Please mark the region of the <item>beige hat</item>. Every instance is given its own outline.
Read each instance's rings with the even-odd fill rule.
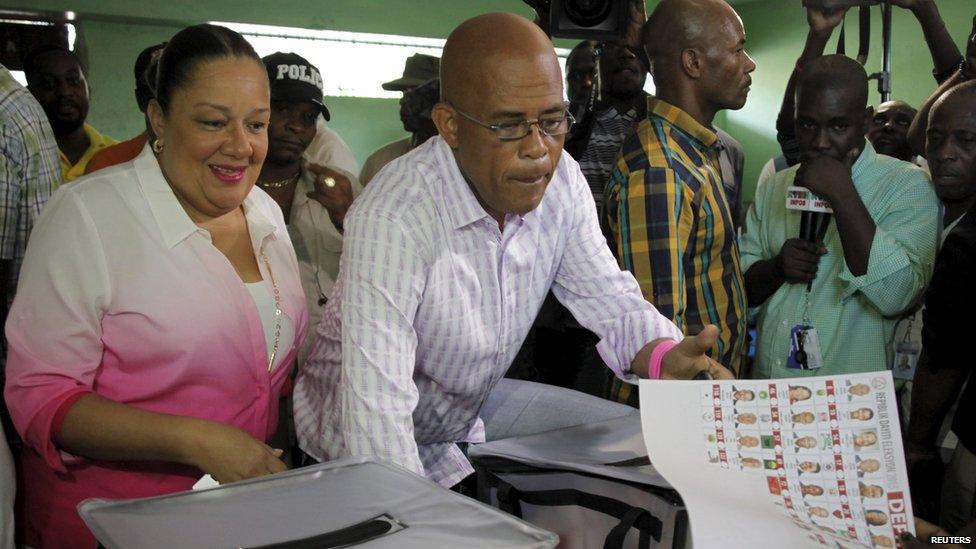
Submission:
[[[423,54],[415,54],[407,58],[402,77],[392,81],[382,84],[383,90],[396,91],[404,91],[418,86],[430,80],[439,76],[439,66],[440,58]]]

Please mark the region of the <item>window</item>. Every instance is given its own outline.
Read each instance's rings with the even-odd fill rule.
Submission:
[[[237,23],[213,22],[232,29],[244,35],[262,57],[278,51],[297,53],[307,59],[320,70],[324,81],[324,93],[328,96],[366,97],[377,98],[399,98],[401,93],[382,90],[382,83],[401,77],[406,58],[416,53],[420,53],[440,57],[446,40],[419,37],[324,30],[316,30]],[[556,48],[563,67],[569,49]]]
[[[27,52],[40,45],[47,44],[59,44],[73,51],[77,39],[75,25],[69,21],[74,19],[74,12],[66,12],[57,16],[67,21],[57,21],[45,19],[45,14],[20,12],[0,12],[0,61],[11,73],[15,80],[26,86],[26,76],[22,69],[22,61]]]
[[[406,58],[416,53],[426,54],[440,57],[446,40],[420,37],[297,28],[224,22],[212,22],[232,29],[244,35],[262,57],[279,51],[297,53],[317,67],[323,76],[325,96],[380,98],[399,98],[401,93],[382,90],[382,83],[401,77]],[[564,77],[566,59],[570,52],[569,48],[555,48]],[[648,76],[644,89],[650,93],[654,92],[653,80]]]

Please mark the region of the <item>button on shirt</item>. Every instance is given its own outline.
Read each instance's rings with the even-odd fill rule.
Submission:
[[[338,273],[343,243],[343,235],[336,227],[330,217],[327,209],[314,199],[306,195],[315,190],[314,173],[304,169],[297,182],[291,207],[291,216],[288,226],[288,231],[298,259],[302,285],[305,292],[309,318],[309,326],[313,327],[318,324],[324,311],[324,304],[320,303],[321,298],[329,299]],[[362,187],[354,175],[337,166],[331,166],[349,179],[354,199],[361,193]],[[314,330],[310,330],[299,352],[299,365],[303,364],[314,338]],[[309,161],[315,163],[315,159],[305,157]]]
[[[680,331],[643,299],[633,276],[619,270],[600,231],[592,195],[576,161],[564,153],[538,208],[523,216],[507,215],[503,232],[480,205],[459,170],[449,146],[438,136],[390,164],[372,181],[347,216],[343,258],[338,281],[318,329],[317,339],[295,389],[296,428],[303,450],[321,460],[353,455],[370,455],[402,465],[445,486],[454,485],[473,471],[455,442],[484,442],[484,427],[477,414],[491,387],[503,376],[524,339],[549,288],[582,324],[602,337],[597,350],[615,373],[633,379],[628,367],[640,348],[659,337],[681,339]]]
[[[785,283],[758,308],[756,377],[769,378],[846,374],[884,370],[891,363],[892,337],[898,314],[916,303],[931,277],[938,236],[938,203],[927,174],[912,164],[878,154],[867,141],[863,151],[852,168],[853,185],[877,227],[872,243],[867,271],[861,276],[854,276],[848,268],[836,223],[832,220],[823,242],[829,253],[820,257],[817,275],[808,294],[805,284]],[[793,183],[798,165],[775,174],[757,190],[755,202],[750,210],[741,244],[743,267],[746,271],[759,260],[771,259],[779,253],[785,241],[799,235],[801,211],[785,209],[787,189]],[[821,369],[813,371],[786,368],[790,347],[791,328],[802,323],[808,297],[810,323],[817,331],[824,361]]]

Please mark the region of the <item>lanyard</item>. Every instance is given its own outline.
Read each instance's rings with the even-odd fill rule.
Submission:
[[[802,324],[808,326],[812,326],[810,318],[810,311],[811,305],[810,292],[808,289],[804,294],[804,307],[802,317]]]

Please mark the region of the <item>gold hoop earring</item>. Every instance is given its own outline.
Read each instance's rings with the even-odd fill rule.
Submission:
[[[156,153],[158,154],[162,152],[163,148],[163,143],[161,139],[157,138],[153,142],[151,146],[152,150]]]

